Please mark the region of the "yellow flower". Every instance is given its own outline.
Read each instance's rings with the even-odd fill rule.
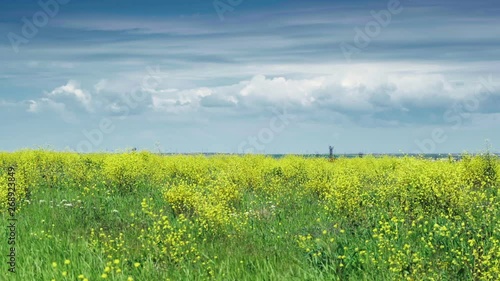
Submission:
[[[136,268],[140,266],[141,264],[137,262],[135,263],[134,264],[134,265]]]
[[[83,274],[79,274],[81,275],[78,275],[78,279],[84,279],[84,275]]]
[[[127,280],[128,281],[133,281],[133,278],[129,276]]]
[[[67,276],[67,271],[63,271],[62,274],[63,276]]]
[[[56,268],[57,267],[57,263],[55,262],[53,262],[52,265],[53,268]]]
[[[101,278],[105,279],[106,278],[109,276],[105,273],[104,272],[101,276]]]
[[[67,258],[64,262],[65,266],[66,265],[70,264],[70,260],[67,260]]]
[[[120,260],[119,259],[115,259],[114,262],[115,264],[119,264],[120,262]]]

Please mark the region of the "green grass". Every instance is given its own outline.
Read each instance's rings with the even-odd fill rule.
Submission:
[[[406,280],[495,280],[498,276],[500,253],[500,206],[497,183],[472,189],[475,193],[469,198],[475,205],[447,210],[442,204],[432,208],[423,199],[430,198],[441,204],[443,199],[433,193],[426,197],[401,197],[377,193],[385,185],[367,173],[366,182],[374,185],[360,185],[362,198],[352,214],[334,206],[342,206],[339,198],[325,200],[317,190],[305,187],[311,174],[299,167],[295,178],[287,180],[272,166],[262,176],[262,184],[256,187],[238,187],[242,193],[240,199],[233,204],[231,221],[242,224],[203,227],[196,212],[186,212],[186,220],[165,200],[164,192],[180,179],[171,178],[166,185],[138,183],[133,189],[120,192],[99,179],[94,184],[37,186],[27,199],[19,203],[16,244],[17,273],[8,274],[7,256],[9,248],[6,240],[0,243],[0,252],[5,260],[0,267],[0,280],[77,280],[81,274],[90,280],[103,280],[102,275],[107,273],[107,280],[126,280],[129,276],[136,280]],[[196,249],[179,262],[160,253],[159,245],[142,247],[146,241],[164,241],[171,232],[176,233]],[[162,230],[158,240],[139,237],[161,221],[162,216],[166,216],[172,231]],[[145,214],[141,201],[146,200],[158,218]],[[0,215],[5,226],[8,218],[5,212]],[[106,272],[108,264],[112,262],[112,271]],[[432,172],[422,170],[420,176]],[[410,193],[417,190],[405,186]],[[452,171],[455,166],[446,166]]]
[[[140,218],[142,198],[162,198],[159,189],[141,189],[137,192],[124,195],[109,195],[104,193],[85,196],[74,190],[61,188],[40,191],[32,196],[30,204],[24,204],[17,216],[17,272],[13,280],[75,280],[80,273],[92,280],[100,280],[108,259],[102,252],[90,245],[89,234],[91,229],[101,229],[115,237],[122,233],[131,253],[129,257],[113,256],[121,260],[121,274],[109,275],[110,280],[126,280],[129,275],[135,280],[202,280],[208,278],[208,265],[218,280],[387,280],[395,277],[376,268],[360,264],[359,257],[353,250],[358,248],[377,253],[377,241],[372,237],[377,218],[381,213],[374,214],[372,218],[357,225],[350,224],[347,220],[339,219],[335,229],[330,222],[337,220],[323,210],[321,204],[313,204],[314,195],[277,207],[273,214],[264,214],[262,219],[250,220],[245,232],[236,238],[218,237],[204,241],[198,241],[206,265],[194,264],[173,264],[169,266],[159,265],[150,257],[144,256],[137,238],[140,234],[140,220],[129,215],[134,212]],[[330,237],[335,237],[335,242],[326,247],[320,243],[308,253],[298,247],[296,241],[297,235],[310,235],[321,238],[325,229]],[[267,198],[243,203],[250,205],[266,206]],[[468,276],[464,273],[458,276],[441,275],[445,281]],[[338,256],[347,255],[349,259],[342,268]],[[315,258],[310,254],[314,251],[321,251],[325,257]],[[2,253],[8,252],[5,242],[0,247]],[[134,268],[133,262],[141,262],[140,268]],[[130,263],[124,264],[123,258],[130,258]],[[51,262],[57,262],[58,266],[54,269]],[[430,218],[431,224],[440,218]],[[68,265],[63,265],[66,259],[72,262]],[[63,271],[69,272],[66,277],[61,276]],[[157,201],[158,206],[164,204],[161,199]],[[443,243],[457,243],[458,239]],[[400,229],[402,233],[411,229]],[[71,208],[63,205],[72,204]],[[255,196],[247,196],[255,200]]]

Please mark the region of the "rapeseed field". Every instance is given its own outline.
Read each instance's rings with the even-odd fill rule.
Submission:
[[[162,156],[144,152],[113,154],[82,154],[32,150],[0,154],[0,212],[5,231],[4,240],[0,242],[2,276],[9,276],[9,280],[332,280],[500,280],[500,231],[499,160],[488,154],[463,156],[462,160],[445,159],[437,161],[415,157],[375,157],[327,159],[290,156],[279,159],[258,155],[240,156]]]

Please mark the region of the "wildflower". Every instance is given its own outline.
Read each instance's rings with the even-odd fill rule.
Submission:
[[[70,264],[70,260],[67,260],[67,258],[64,262],[65,266],[66,265]]]
[[[137,262],[135,263],[134,264],[134,265],[136,268],[140,266],[141,264]]]
[[[53,262],[52,265],[53,268],[56,268],[57,267],[57,263],[55,262]]]

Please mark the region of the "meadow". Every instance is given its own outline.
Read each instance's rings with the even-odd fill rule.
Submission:
[[[0,280],[287,280],[500,280],[500,198],[498,192],[500,185],[500,163],[497,157],[488,154],[463,156],[461,160],[445,159],[437,161],[416,157],[375,157],[327,159],[290,156],[278,159],[258,155],[240,156],[162,156],[144,152],[113,154],[82,154],[36,150],[25,150],[12,153],[0,153],[0,214],[5,234],[0,242],[1,266]],[[9,264],[11,248],[15,248],[15,264]],[[15,218],[15,233],[9,230],[10,218]],[[9,271],[15,265],[15,274]]]

